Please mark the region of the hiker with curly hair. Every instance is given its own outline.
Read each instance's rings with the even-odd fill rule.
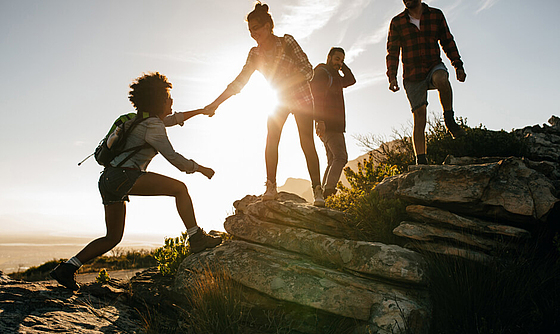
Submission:
[[[306,159],[314,194],[314,206],[325,206],[322,192],[320,176],[319,161],[315,146],[313,134],[313,98],[309,83],[313,76],[313,68],[309,61],[307,56],[293,37],[287,34],[282,37],[275,36],[273,32],[274,24],[267,5],[257,1],[253,10],[247,15],[248,29],[252,38],[257,42],[257,46],[250,50],[245,64],[239,75],[233,80],[219,97],[205,108],[211,116],[222,102],[241,91],[255,71],[261,72],[274,89],[278,92],[279,104],[273,115],[269,116],[267,123],[267,138],[265,151],[266,173],[267,171],[266,191],[263,195],[262,200],[274,200],[277,196],[277,186],[276,179],[278,159],[278,147],[283,127],[290,113],[294,115],[297,125],[302,149]]]
[[[105,209],[106,235],[92,241],[76,255],[67,261],[59,265],[49,274],[62,285],[76,291],[79,287],[75,280],[75,273],[83,264],[113,249],[122,239],[124,230],[126,207],[125,202],[129,200],[129,195],[144,196],[170,196],[175,198],[177,210],[187,230],[189,237],[190,251],[196,253],[221,244],[221,238],[207,235],[197,224],[191,199],[184,182],[159,174],[146,171],[147,166],[159,151],[170,163],[180,170],[189,174],[198,172],[210,179],[214,175],[214,171],[182,156],[174,150],[167,136],[165,126],[181,124],[192,116],[207,113],[203,109],[172,114],[172,99],[170,93],[172,85],[165,76],[157,72],[143,75],[135,80],[130,86],[129,99],[137,111],[136,118],[125,123],[125,129],[136,122],[135,127],[129,133],[122,153],[116,156],[104,170],[99,179],[99,189]],[[143,146],[142,150],[129,157],[126,148]]]

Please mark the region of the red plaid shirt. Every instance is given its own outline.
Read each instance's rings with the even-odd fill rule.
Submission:
[[[313,108],[313,98],[309,83],[313,76],[313,68],[306,55],[293,37],[287,34],[283,37],[274,36],[276,39],[276,47],[272,52],[268,53],[259,47],[253,47],[250,51],[245,65],[240,73],[236,78],[227,88],[236,94],[239,93],[246,84],[255,70],[260,71],[273,87],[278,90],[280,103],[294,112],[301,110],[312,112]],[[286,85],[286,79],[294,75],[298,71],[307,79],[289,86]]]
[[[454,67],[457,69],[463,68],[463,63],[460,58],[456,44],[441,10],[434,8],[422,3],[423,9],[422,15],[420,21],[420,29],[410,22],[409,14],[407,9],[392,19],[390,26],[387,43],[387,54],[386,58],[387,70],[387,75],[390,81],[396,79],[397,75],[399,56],[402,48],[403,75],[403,79],[413,81],[420,81],[426,78],[429,71],[436,65],[441,62],[439,42]]]

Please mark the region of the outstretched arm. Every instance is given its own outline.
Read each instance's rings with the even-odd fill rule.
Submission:
[[[204,108],[204,114],[210,117],[214,115],[217,108],[224,102],[232,96],[238,94],[243,88],[247,83],[253,73],[256,69],[256,65],[258,56],[256,48],[252,48],[249,53],[245,64],[243,68],[239,74],[215,100]]]
[[[232,96],[236,94],[229,86],[225,89],[220,96],[214,100],[211,104],[207,105],[204,109],[202,109],[204,114],[210,116],[208,117],[212,117],[215,113],[216,109],[224,102]]]
[[[163,119],[163,122],[166,127],[177,125],[183,126],[184,122],[194,116],[201,114],[205,114],[206,111],[203,109],[198,109],[194,110],[185,112],[177,112],[167,116]]]

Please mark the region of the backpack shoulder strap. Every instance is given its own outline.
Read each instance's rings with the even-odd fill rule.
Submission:
[[[322,69],[326,72],[329,79],[329,86],[328,84],[327,90],[332,86],[333,82],[333,77],[329,71],[324,66],[320,66],[321,70]]]
[[[141,150],[145,148],[149,148],[152,147],[148,142],[144,143],[144,144],[129,148],[120,152],[120,154],[128,152],[131,152],[115,167],[120,167],[133,156]],[[132,122],[133,122],[125,131],[123,134],[124,140],[129,135],[136,126],[145,120],[149,118],[150,117],[144,117],[140,118],[136,117]]]

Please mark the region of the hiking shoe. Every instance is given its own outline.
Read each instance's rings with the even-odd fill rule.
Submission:
[[[451,135],[453,139],[455,139],[464,136],[466,134],[464,129],[456,123],[454,116],[454,112],[452,111],[445,111],[444,114],[444,122],[447,130]]]
[[[325,201],[323,197],[323,191],[321,186],[319,185],[315,187],[313,191],[314,193],[314,200],[313,204],[314,206],[323,207],[325,206]]]
[[[263,201],[267,201],[276,199],[278,194],[277,189],[277,184],[267,180],[266,184],[265,182],[266,188],[266,192],[262,195],[262,199]]]
[[[427,162],[426,154],[418,154],[420,155],[416,156],[416,165],[428,165],[428,160]]]
[[[203,229],[199,228],[198,232],[189,237],[189,241],[190,249],[191,253],[197,253],[202,251],[208,248],[212,248],[217,246],[217,245],[221,244],[222,240],[220,237],[215,237],[207,234]]]
[[[70,263],[61,263],[50,272],[50,276],[58,282],[58,283],[71,290],[74,291],[78,290],[80,287],[77,283],[75,279],[76,272],[78,268]]]

